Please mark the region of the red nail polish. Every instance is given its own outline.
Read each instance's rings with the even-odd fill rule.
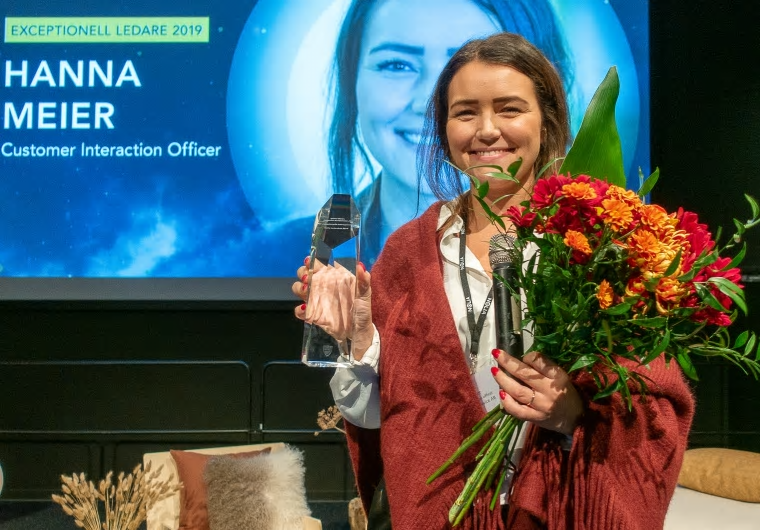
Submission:
[[[305,292],[307,289],[308,285],[304,283],[302,286],[302,292]]]
[[[492,352],[491,352],[494,358],[498,358],[499,357],[501,352],[500,351],[499,349],[493,349]]]
[[[300,307],[301,310],[305,311],[306,309],[306,304],[302,304]]]
[[[499,393],[500,398],[502,401],[506,399],[506,392],[504,390],[500,390]]]
[[[499,370],[499,368],[497,367],[491,367],[491,371],[492,375],[496,376],[498,374]]]
[[[304,260],[304,265],[308,266],[310,259],[310,258],[308,255]]]
[[[306,273],[301,279],[301,282],[305,284],[307,280],[308,276]]]
[[[366,268],[364,264],[362,262],[358,262],[358,264],[356,265],[360,266],[363,271],[366,272]]]

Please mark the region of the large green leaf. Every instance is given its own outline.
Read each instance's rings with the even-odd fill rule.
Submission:
[[[615,106],[619,91],[619,82],[616,67],[612,66],[595,93],[586,111],[579,131],[560,169],[561,174],[571,173],[572,175],[585,174],[598,178],[602,178],[615,185],[626,187],[626,179],[624,169],[621,144],[615,119]]]

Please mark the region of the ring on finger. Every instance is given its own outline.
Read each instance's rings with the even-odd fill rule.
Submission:
[[[536,396],[535,389],[532,389],[532,396],[529,402],[525,404],[523,405],[530,408],[531,406],[534,401]]]

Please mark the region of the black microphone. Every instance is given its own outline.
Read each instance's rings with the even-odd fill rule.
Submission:
[[[497,347],[518,358],[522,357],[523,351],[521,332],[521,310],[518,297],[512,294],[512,291],[518,292],[516,277],[518,264],[513,263],[513,258],[515,253],[513,237],[500,233],[493,236],[489,242],[489,260],[493,274],[493,301],[495,318],[496,338]]]

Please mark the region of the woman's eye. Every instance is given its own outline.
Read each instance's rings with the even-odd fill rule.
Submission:
[[[475,115],[474,111],[470,109],[459,109],[450,114],[454,118],[458,118],[462,119],[469,118]]]
[[[516,115],[520,113],[521,111],[522,110],[517,107],[503,107],[500,112],[503,114],[512,115]]]
[[[416,72],[416,70],[410,62],[401,60],[386,60],[378,63],[376,67],[378,71],[387,72]]]

